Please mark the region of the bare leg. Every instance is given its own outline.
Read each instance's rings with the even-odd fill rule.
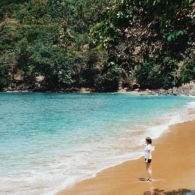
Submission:
[[[150,181],[152,174],[152,168],[151,163],[145,163],[146,167],[146,170],[148,174],[148,178]]]
[[[148,170],[149,179],[151,179],[152,175],[152,168],[151,163],[149,163]]]

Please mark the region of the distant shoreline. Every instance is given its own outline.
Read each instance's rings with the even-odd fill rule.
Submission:
[[[160,96],[195,96],[195,82],[190,82],[192,83],[188,83],[179,87],[175,87],[168,89],[161,89],[163,88],[157,89],[142,89],[138,88],[134,89],[122,88],[116,91],[96,91],[95,89],[82,87],[80,88],[74,87],[62,89],[54,90],[43,88],[22,89],[14,89],[16,88],[10,89],[6,88],[0,92],[7,93],[32,93],[36,92],[49,93],[88,93],[86,94],[93,93],[126,93],[139,95]]]

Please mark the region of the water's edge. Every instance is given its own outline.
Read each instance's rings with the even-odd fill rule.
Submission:
[[[109,168],[120,164],[130,160],[135,160],[143,156],[144,139],[149,136],[153,139],[158,139],[162,134],[167,133],[170,126],[187,121],[195,119],[195,113],[194,109],[195,105],[193,98],[185,97],[160,97],[113,93],[109,94],[64,94],[42,93],[2,93],[0,97],[0,145],[1,149],[0,154],[0,170],[0,193],[8,193],[16,195],[35,194],[55,194],[71,187],[84,180],[95,177],[99,173]]]
[[[139,153],[130,155],[128,159],[119,161],[119,162],[113,164],[103,168],[97,171],[92,175],[81,179],[71,183],[65,187],[60,189],[61,190],[54,191],[51,193],[47,193],[44,195],[60,194],[58,193],[64,192],[69,189],[74,187],[75,186],[79,183],[86,180],[94,178],[99,174],[102,172],[106,171],[106,170],[120,165],[126,163],[130,161],[137,160],[143,158],[143,154],[141,152]],[[194,116],[193,118],[189,118],[186,120],[174,121],[176,120],[170,120],[168,123],[155,126],[151,127],[150,126],[151,131],[159,127],[162,127],[163,125],[163,129],[161,129],[161,133],[157,135],[152,136],[152,137],[156,144],[157,143],[161,136],[166,135],[164,134],[169,134],[169,132],[170,128],[178,125],[181,124],[192,121],[195,121],[195,120]],[[192,107],[189,105],[185,106],[193,109],[195,115],[195,102],[194,102],[190,104],[193,106]]]

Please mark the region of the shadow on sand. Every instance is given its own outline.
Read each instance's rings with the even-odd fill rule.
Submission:
[[[195,195],[195,191],[192,191],[188,189],[181,189],[169,191],[167,191],[159,189],[154,189],[153,192],[149,191],[146,192],[142,195]]]

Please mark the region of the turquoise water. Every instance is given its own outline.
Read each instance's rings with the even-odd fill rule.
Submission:
[[[194,119],[195,117],[189,110],[195,107],[195,99],[187,97],[153,97],[139,96],[127,94],[63,94],[41,93],[0,93],[0,184],[0,194],[52,194],[71,185],[85,178],[93,176],[99,171],[105,168],[122,162],[126,160],[136,158],[142,155],[142,150],[145,136],[151,136],[156,139],[159,136],[166,130],[169,125],[188,120]]]

